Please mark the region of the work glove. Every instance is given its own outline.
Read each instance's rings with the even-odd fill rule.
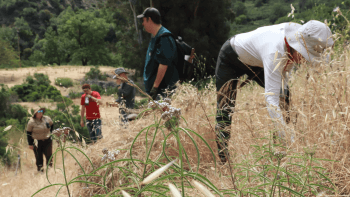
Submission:
[[[158,90],[158,88],[152,87],[151,92],[150,90],[150,95],[154,101],[155,99],[156,101]]]

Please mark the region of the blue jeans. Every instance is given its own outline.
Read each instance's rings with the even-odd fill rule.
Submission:
[[[100,139],[104,136],[102,136],[101,119],[96,119],[92,120],[86,120],[87,129],[88,129],[91,140],[91,141],[96,142],[97,139]]]

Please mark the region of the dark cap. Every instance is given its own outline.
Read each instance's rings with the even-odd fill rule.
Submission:
[[[160,19],[161,17],[160,13],[157,9],[153,7],[148,7],[150,8],[146,8],[143,13],[137,16],[137,18],[142,19],[140,18],[149,17],[151,18],[153,22],[158,23],[160,23]]]

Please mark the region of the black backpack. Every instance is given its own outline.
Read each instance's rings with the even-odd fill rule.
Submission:
[[[181,81],[189,80],[193,72],[193,65],[187,61],[185,59],[185,55],[188,56],[190,56],[192,51],[192,47],[185,43],[179,35],[178,39],[176,39],[174,35],[170,33],[164,33],[160,35],[159,35],[155,43],[155,47],[157,45],[160,40],[160,38],[166,36],[172,36],[176,43],[177,53],[177,61],[176,66],[175,66],[178,72],[180,81],[183,82]]]

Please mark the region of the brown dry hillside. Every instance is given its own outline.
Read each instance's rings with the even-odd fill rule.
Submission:
[[[237,193],[238,188],[243,192],[253,192],[260,196],[263,189],[269,194],[275,191],[270,190],[272,182],[278,176],[273,174],[275,168],[278,164],[273,155],[285,151],[287,158],[281,159],[280,168],[286,170],[279,173],[278,177],[282,177],[280,184],[299,192],[304,192],[304,196],[314,196],[318,193],[325,192],[334,196],[348,195],[350,191],[350,177],[349,112],[350,94],[348,90],[350,74],[348,54],[348,52],[330,64],[324,63],[314,66],[303,64],[294,72],[290,81],[292,98],[291,121],[285,127],[288,137],[294,132],[296,141],[285,149],[274,146],[272,142],[272,132],[276,131],[273,120],[268,116],[264,99],[263,89],[252,83],[239,90],[235,112],[232,117],[231,136],[229,143],[231,165],[218,165],[215,170],[214,160],[208,148],[195,136],[194,140],[199,144],[198,148],[201,159],[198,171],[207,178],[221,191],[231,189],[226,196],[230,193]],[[217,156],[217,151],[213,129],[216,103],[215,85],[212,81],[201,91],[190,85],[180,85],[172,98],[172,107],[181,108],[182,115],[187,122],[181,120],[179,126],[196,132],[202,135]],[[82,149],[92,161],[96,168],[106,163],[101,161],[103,148],[120,151],[116,159],[130,159],[130,148],[135,138],[142,129],[155,123],[155,118],[159,118],[161,114],[156,111],[132,123],[126,128],[120,126],[117,121],[118,115],[118,108],[107,108],[103,106],[101,110],[102,116],[104,138],[97,143]],[[49,184],[45,176],[35,173],[35,168],[32,162],[34,155],[24,144],[20,153],[23,158],[23,173],[14,177],[14,171],[6,171],[1,168],[0,181],[1,196],[29,196],[39,189]],[[130,176],[126,177],[116,168],[111,174],[106,168],[95,173],[99,175],[107,175],[105,180],[99,177],[90,177],[89,181],[101,184],[105,182],[109,190],[124,184],[135,184]],[[156,129],[150,129],[148,133],[142,133],[135,142],[132,152],[133,158],[144,161],[152,139]],[[179,130],[179,138],[189,157],[184,168],[196,170],[197,153],[190,138]],[[101,187],[76,183],[70,186],[71,193],[75,196],[88,196],[106,193]],[[162,155],[164,138],[170,131],[165,129],[156,135],[149,159],[154,162]],[[67,73],[74,79],[78,79],[84,75],[85,70],[81,67],[42,68],[40,72]],[[68,181],[82,173],[75,161],[68,155],[64,155]],[[165,152],[170,156],[177,157],[177,142],[174,136],[170,136],[166,142]],[[145,168],[137,168],[129,162],[121,161],[114,165],[118,167],[125,168],[141,177]],[[51,183],[63,183],[64,179],[60,170],[55,173],[51,168],[48,173]],[[54,196],[60,187],[56,186],[41,192],[36,196]],[[86,171],[91,171],[90,163],[79,154],[73,151]],[[275,196],[293,196],[286,190],[276,189]],[[187,189],[186,196],[201,196],[197,191]],[[57,196],[67,196],[67,191],[63,188]],[[62,167],[62,159],[58,156],[57,166]],[[297,182],[290,183],[291,178],[302,181],[300,186]],[[6,71],[7,77],[17,72]],[[329,180],[314,171],[316,170],[327,176]],[[24,76],[30,69],[24,71],[18,70]],[[304,184],[311,184],[313,187],[303,187]],[[172,180],[179,185],[180,179]],[[150,164],[145,170],[150,172]],[[267,175],[265,166],[269,166]],[[333,192],[326,187],[334,188]],[[271,155],[275,159],[268,159]],[[167,184],[167,180],[161,184]],[[149,196],[147,192],[144,196]],[[333,185],[328,182],[332,181]]]
[[[22,172],[15,176],[14,177],[15,171],[11,170],[6,170],[1,167],[0,178],[0,196],[29,196],[44,186],[48,185],[45,175],[37,174],[36,171],[34,152],[26,147],[26,139],[24,139],[25,142],[22,146],[20,153],[22,157]],[[52,84],[61,91],[62,95],[67,95],[69,90],[65,88],[57,86],[54,83],[55,78],[60,77],[67,77],[77,81],[81,79],[85,76],[85,73],[89,71],[91,67],[87,66],[58,66],[56,67],[44,67],[9,69],[4,69],[0,70],[0,83],[3,83],[11,87],[18,84],[22,84],[25,79],[29,74],[33,75],[35,72],[47,74]],[[84,150],[88,153],[92,151],[102,152],[96,147],[99,144],[105,144],[110,140],[115,140],[116,142],[120,142],[124,141],[123,136],[126,133],[113,127],[119,116],[119,112],[116,108],[110,107],[108,108],[104,105],[100,107],[103,123],[103,132],[104,138],[93,147]],[[73,159],[66,155],[67,169],[68,179],[77,176],[77,166]],[[33,108],[38,106],[50,108],[56,108],[56,103],[30,102],[20,102],[21,105],[29,108],[27,109]],[[62,174],[59,170],[55,174],[52,169],[49,172],[50,181],[57,182],[63,182],[64,180]],[[36,196],[54,196],[59,188],[47,190],[39,194]],[[111,96],[102,96],[103,103],[110,102],[115,99]],[[103,72],[109,72],[114,70],[116,68],[101,66],[100,69]],[[74,104],[80,105],[80,99],[73,99]],[[59,196],[68,196],[63,190]],[[61,160],[58,160],[57,166],[62,165]],[[79,89],[81,85],[77,85],[72,88]],[[54,143],[54,150],[57,146],[56,141]]]

